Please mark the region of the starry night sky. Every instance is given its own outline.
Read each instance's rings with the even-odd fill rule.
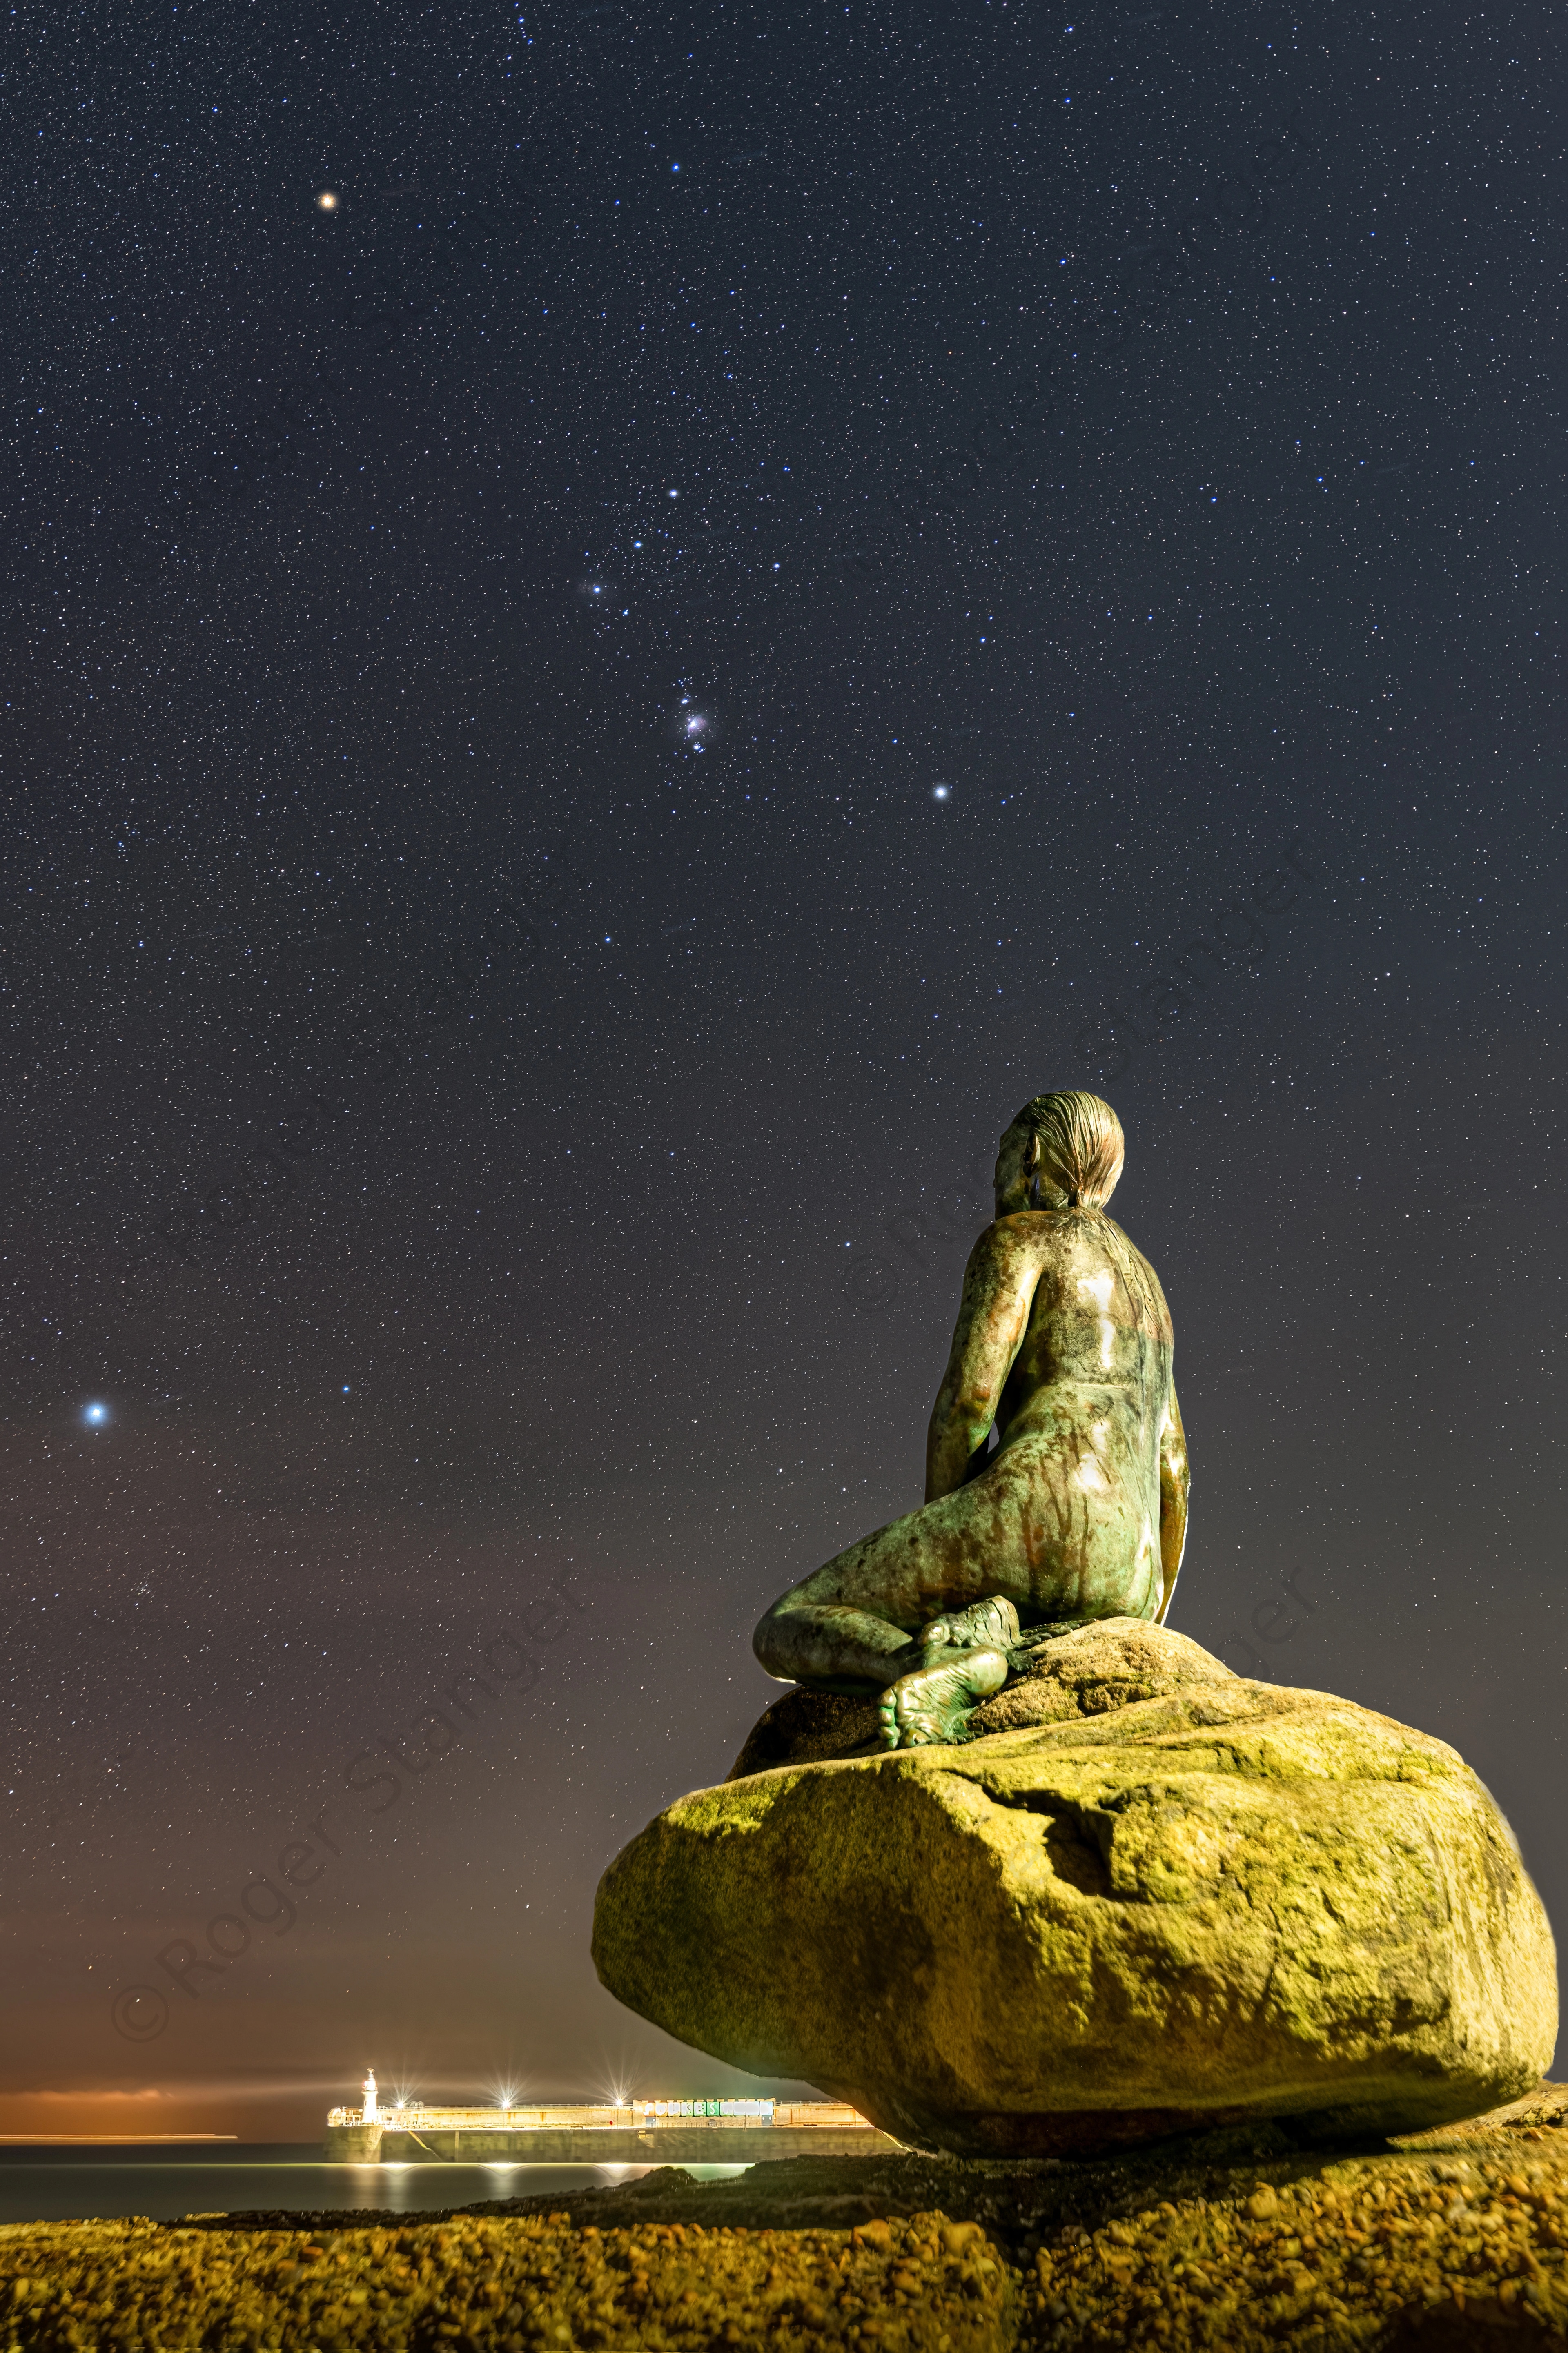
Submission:
[[[1543,6],[1344,9],[989,0],[294,7],[142,0],[12,15],[5,57],[4,695],[5,1937],[11,2016],[0,2129],[202,2128],[304,2138],[369,2064],[432,2095],[755,2089],[639,2024],[596,1989],[586,1948],[593,1886],[609,1855],[672,1795],[720,1778],[769,1696],[748,1631],[776,1592],[919,1497],[924,1431],[999,1132],[1034,1092],[1089,1085],[1115,1103],[1130,1141],[1116,1212],[1163,1275],[1194,1470],[1192,1535],[1172,1621],[1244,1671],[1344,1693],[1456,1742],[1506,1807],[1551,1908],[1563,1917],[1562,1532],[1565,84],[1563,26]]]

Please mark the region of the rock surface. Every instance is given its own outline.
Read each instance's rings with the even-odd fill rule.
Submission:
[[[1006,2353],[1016,2339],[1018,2284],[982,2226],[931,2211],[910,2221],[743,2233],[636,2218],[626,2226],[576,2225],[564,2211],[510,2219],[457,2214],[434,2224],[393,2214],[300,2216],[202,2218],[196,2227],[163,2226],[142,2220],[0,2228],[0,2301],[15,2353],[191,2353],[214,2348],[230,2353],[706,2353],[742,2344],[772,2353],[845,2353],[852,2342],[894,2353]]]
[[[1549,2063],[1556,2031],[1555,1963],[1549,1926],[1507,1826],[1484,1787],[1446,1744],[1331,1695],[1239,1679],[1190,1641],[1138,1620],[1108,1620],[1055,1641],[973,1717],[966,1745],[782,1762],[679,1800],[627,1847],[605,1873],[595,1910],[595,1959],[615,1995],[685,2042],[760,2073],[805,2078],[912,2146],[976,2155],[1084,2153],[1206,2126],[1277,2116],[1300,2136],[1341,2140],[1417,2130],[1479,2113],[1524,2092]],[[857,1701],[807,1716],[795,1694],[770,1711],[742,1754],[824,1738],[855,1746]]]

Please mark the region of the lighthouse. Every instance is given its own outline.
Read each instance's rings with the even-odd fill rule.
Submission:
[[[363,2121],[366,2124],[375,2123],[379,2117],[377,2085],[374,2069],[368,2071],[363,2088]]]

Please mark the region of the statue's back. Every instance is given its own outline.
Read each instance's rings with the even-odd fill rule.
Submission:
[[[1130,1391],[1163,1409],[1173,1356],[1173,1335],[1170,1314],[1155,1271],[1119,1227],[1101,1212],[1073,1210],[1023,1213],[1016,1223],[1031,1228],[1041,1264],[1026,1329],[1004,1394],[1000,1421],[1005,1431],[1037,1391],[1064,1382]]]

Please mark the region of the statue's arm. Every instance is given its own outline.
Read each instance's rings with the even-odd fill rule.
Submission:
[[[1160,1434],[1161,1541],[1163,1595],[1157,1622],[1165,1623],[1184,1556],[1187,1527],[1190,1479],[1186,1443],[1173,1381]]]
[[[1002,1391],[1024,1336],[1042,1261],[1031,1229],[1037,1220],[1005,1218],[984,1230],[971,1251],[947,1368],[931,1417],[927,1444],[925,1498],[930,1503],[963,1485],[971,1457],[989,1431]]]

